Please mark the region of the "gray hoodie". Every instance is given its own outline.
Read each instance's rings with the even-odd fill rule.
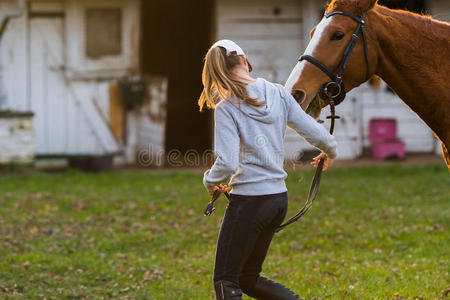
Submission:
[[[224,183],[231,177],[229,184],[232,188],[231,193],[245,195],[259,195],[279,193],[286,191],[285,179],[287,175],[283,168],[284,154],[283,142],[287,125],[292,128],[308,142],[324,152],[331,158],[336,157],[336,140],[326,129],[310,116],[305,113],[293,97],[286,91],[282,85],[269,82],[259,77],[255,82],[247,85],[249,95],[261,101],[266,101],[264,106],[255,106],[247,104],[241,99],[234,97],[219,102],[215,109],[215,152],[217,157],[213,166],[204,173],[203,183],[207,189],[219,184]]]

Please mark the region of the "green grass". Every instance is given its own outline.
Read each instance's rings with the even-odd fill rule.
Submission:
[[[179,172],[124,171],[94,175],[73,171],[51,174],[35,172],[28,174],[12,174],[0,176],[0,299],[207,299],[214,299],[212,277],[217,236],[226,205],[225,197],[218,202],[217,209],[211,217],[203,217],[203,210],[209,199],[201,183],[201,172]],[[286,285],[307,299],[423,299],[440,299],[450,284],[450,221],[450,177],[446,166],[405,166],[393,164],[384,167],[336,168],[324,173],[318,198],[307,215],[275,236],[263,267],[263,274]],[[287,182],[289,190],[289,218],[302,206],[313,171],[290,173]]]

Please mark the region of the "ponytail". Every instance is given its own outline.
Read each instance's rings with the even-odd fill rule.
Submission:
[[[207,53],[205,57],[205,61],[202,74],[202,81],[204,88],[198,101],[201,112],[206,104],[207,108],[213,109],[221,99],[226,100],[230,97],[233,96],[240,98],[250,105],[259,106],[263,105],[265,102],[258,102],[256,98],[250,97],[246,88],[246,84],[233,78],[231,70],[241,63],[241,57],[237,55],[226,55],[226,51],[223,47],[217,46],[219,47],[212,47]]]

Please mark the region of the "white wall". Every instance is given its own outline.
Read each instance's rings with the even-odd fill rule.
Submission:
[[[227,38],[233,40],[243,48],[255,70],[252,75],[256,77],[262,77],[268,80],[281,83],[286,80],[304,45],[302,1],[292,0],[280,0],[276,1],[266,0],[217,0],[217,39],[223,39]]]
[[[146,77],[148,84],[146,99],[147,99],[143,105],[133,112],[133,118],[135,121],[135,146],[132,153],[134,161],[137,157],[138,164],[145,167],[150,166],[155,166],[160,167],[164,166],[165,150],[165,132],[167,116],[167,110],[166,112],[167,103],[168,79],[160,76]]]
[[[26,111],[31,109],[30,103],[27,94],[27,42],[27,20],[24,13],[21,17],[11,19],[0,42],[0,97],[5,101],[1,105],[13,110]],[[5,0],[0,2],[0,19],[8,12],[17,10],[17,0]]]
[[[427,0],[426,3],[426,7],[428,11],[428,13],[436,19],[443,21],[450,22],[450,1],[446,0]]]
[[[33,130],[32,116],[18,116],[4,117],[0,115],[0,164],[6,164],[12,162],[22,164],[28,164],[33,162],[35,153],[35,146]]]

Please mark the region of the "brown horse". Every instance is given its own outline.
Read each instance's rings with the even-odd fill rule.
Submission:
[[[394,90],[403,101],[408,106],[427,124],[441,141],[445,160],[450,170],[450,157],[447,149],[450,149],[450,81],[448,77],[450,69],[450,24],[435,20],[428,16],[424,16],[401,10],[393,10],[377,4],[377,0],[333,0],[327,8],[327,12],[339,10],[358,16],[366,15],[365,24],[367,35],[368,52],[370,60],[370,75],[377,74]],[[322,62],[326,66],[333,70],[339,62],[357,24],[353,19],[342,15],[334,15],[322,20],[311,32],[311,40],[305,52]],[[318,117],[322,108],[330,104],[318,96],[318,90],[324,83],[330,81],[329,77],[316,66],[307,61],[302,61],[297,64],[286,83],[286,88],[291,91],[304,110],[314,117]],[[346,92],[366,82],[366,63],[364,57],[363,43],[360,37],[352,53],[343,75]]]

